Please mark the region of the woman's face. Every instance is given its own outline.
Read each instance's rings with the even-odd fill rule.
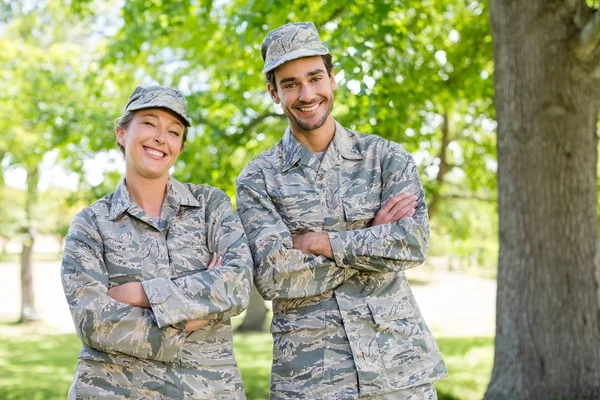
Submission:
[[[118,128],[116,134],[118,143],[124,146],[127,175],[131,178],[131,174],[148,179],[153,179],[168,176],[169,170],[175,162],[183,147],[184,126],[175,114],[167,110],[156,108],[137,110],[133,118],[125,129]]]

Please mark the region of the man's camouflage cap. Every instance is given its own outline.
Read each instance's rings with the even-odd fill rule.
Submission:
[[[261,54],[264,61],[264,67],[262,72],[266,73],[289,61],[305,57],[324,55],[330,53],[324,45],[313,22],[292,22],[269,32],[266,36],[261,45]]]
[[[187,115],[187,103],[182,93],[176,89],[155,85],[145,86],[141,85],[136,88],[129,98],[126,107],[126,111],[134,111],[151,108],[164,108],[169,110],[180,116],[187,126],[191,126],[191,122]]]

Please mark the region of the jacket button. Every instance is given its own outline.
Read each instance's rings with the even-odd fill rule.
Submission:
[[[342,261],[343,261],[344,264],[349,264],[349,259],[345,257],[344,257]]]

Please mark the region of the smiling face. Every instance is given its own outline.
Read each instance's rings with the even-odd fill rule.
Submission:
[[[176,114],[166,110],[157,108],[137,110],[126,128],[116,128],[117,141],[125,150],[126,174],[128,179],[138,177],[147,179],[168,178],[169,169],[173,166],[183,147],[184,134],[185,130],[184,126]]]
[[[335,80],[333,70],[329,76],[326,67],[321,56],[302,58],[290,61],[278,67],[275,71],[275,81],[276,87],[269,83],[268,90],[274,102],[280,104],[290,123],[290,127],[295,134],[304,134],[319,130],[331,117],[330,115],[334,101]]]

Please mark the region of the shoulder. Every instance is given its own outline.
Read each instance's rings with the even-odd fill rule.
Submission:
[[[401,144],[384,138],[375,134],[365,134],[345,128],[351,140],[354,142],[357,149],[363,156],[372,157],[377,157],[383,160],[389,159],[391,158],[401,160],[406,162],[413,159],[411,155]]]
[[[111,203],[113,193],[105,195],[105,196],[88,206],[78,212],[73,219],[68,234],[67,239],[76,236],[78,237],[82,235],[98,239],[100,234],[99,221],[105,220],[109,219]]]
[[[191,193],[193,197],[201,203],[209,204],[215,202],[220,202],[224,201],[231,202],[228,196],[222,189],[210,185],[204,184],[183,183],[182,185]]]
[[[221,189],[210,185],[186,183],[184,185],[203,207],[203,211],[205,220],[214,219],[226,213],[230,212],[233,208],[231,200],[227,194]]]
[[[281,159],[280,155],[281,139],[279,142],[269,149],[261,153],[252,159],[241,172],[236,180],[237,183],[248,183],[257,178],[264,176],[264,172],[273,169],[275,165],[279,164]]]
[[[84,208],[77,214],[75,218],[79,218],[89,220],[108,219],[110,213],[114,192],[104,196],[96,201],[90,205]]]

